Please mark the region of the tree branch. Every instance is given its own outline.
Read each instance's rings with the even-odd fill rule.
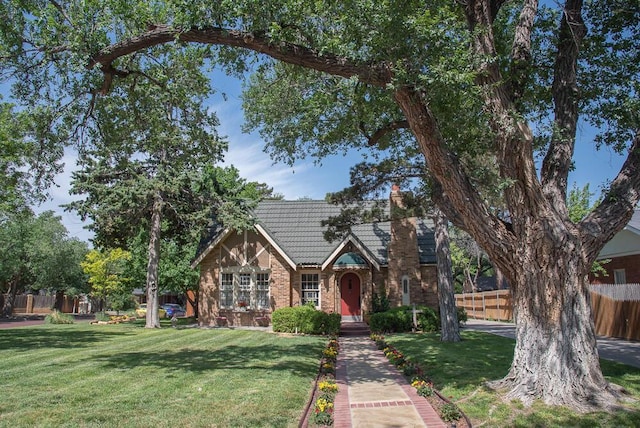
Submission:
[[[600,249],[608,241],[629,222],[640,199],[640,129],[638,129],[629,150],[629,154],[620,171],[610,186],[600,205],[583,219],[578,226],[583,237],[583,241],[592,252],[588,256],[590,260],[595,260]]]
[[[514,41],[512,46],[511,59],[511,71],[512,79],[511,86],[513,99],[516,103],[522,97],[525,85],[530,75],[529,70],[531,63],[531,36],[536,14],[538,7],[538,0],[527,0],[524,4],[520,14],[519,22],[515,30]]]
[[[245,32],[237,30],[210,27],[201,29],[195,28],[184,30],[165,25],[155,25],[144,33],[104,48],[91,58],[87,68],[91,69],[99,65],[106,71],[111,67],[112,62],[119,58],[144,49],[174,41],[220,45],[238,47],[265,54],[284,62],[347,78],[357,77],[362,81],[377,86],[383,86],[391,82],[391,70],[387,63],[359,65],[346,58],[324,53],[296,44],[285,42],[274,42],[264,34]]]
[[[64,9],[57,1],[53,0],[49,0],[49,4],[50,2],[59,12],[62,15],[69,25],[73,26],[73,23],[69,16]]]
[[[373,135],[369,135],[366,130],[364,122],[360,122],[359,129],[363,135],[367,138],[369,146],[374,146],[378,144],[379,140],[387,134],[395,130],[400,129],[404,129],[409,128],[409,123],[405,120],[397,120],[399,121],[394,121],[382,127],[375,131]]]
[[[469,178],[457,158],[447,149],[446,144],[441,135],[436,121],[419,91],[412,87],[404,86],[395,91],[394,96],[398,104],[403,111],[418,141],[421,151],[425,156],[427,168],[442,187],[442,192],[446,197],[446,205],[439,206],[451,221],[460,226],[476,238],[480,237],[479,244],[487,250],[492,249],[491,259],[508,259],[517,248],[518,242],[502,221],[490,212],[487,205],[473,186]]]
[[[566,201],[568,175],[571,168],[574,150],[578,116],[578,110],[579,92],[577,84],[577,62],[580,51],[580,46],[586,33],[586,28],[581,16],[582,6],[582,0],[567,0],[559,31],[558,50],[556,57],[554,79],[552,90],[553,94],[555,119],[554,123],[555,129],[549,149],[543,163],[541,171],[541,179],[545,196],[550,201]],[[567,215],[566,206],[556,206],[556,210],[562,208],[561,212]]]

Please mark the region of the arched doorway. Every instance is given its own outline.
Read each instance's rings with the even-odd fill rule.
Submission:
[[[353,320],[360,319],[361,311],[360,288],[360,279],[355,273],[347,273],[341,277],[341,313],[342,317],[353,317]]]

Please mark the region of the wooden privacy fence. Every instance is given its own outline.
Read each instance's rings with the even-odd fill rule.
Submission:
[[[597,334],[604,336],[624,338],[631,340],[640,340],[640,284],[616,284],[614,285],[591,285],[591,304],[594,315],[594,321]]]
[[[464,308],[470,318],[500,321],[513,321],[513,308],[511,294],[510,290],[495,290],[484,292],[455,294],[456,306]]]
[[[596,330],[596,334],[603,336],[624,338],[631,340],[640,340],[640,284],[614,284],[610,285],[591,285],[591,303]],[[513,321],[513,310],[512,299],[510,290],[496,290],[483,292],[455,294],[456,306],[464,308],[470,318],[500,321]]]
[[[14,297],[13,314],[50,314],[55,305],[56,297],[55,295],[43,295],[21,294]],[[74,307],[77,306],[77,300],[69,296],[64,296],[62,303],[62,312],[69,313],[74,313]],[[7,295],[0,295],[0,303],[3,303]]]

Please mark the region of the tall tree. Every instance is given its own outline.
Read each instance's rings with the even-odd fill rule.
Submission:
[[[455,302],[454,287],[452,271],[452,265],[449,241],[448,226],[448,221],[440,210],[436,209],[433,216],[435,227],[437,270],[438,278],[437,289],[439,306],[439,310],[441,321],[441,340],[448,342],[459,342],[461,339],[459,331],[459,324]]]
[[[130,297],[133,287],[131,279],[126,276],[126,267],[127,261],[131,259],[131,253],[119,248],[106,251],[92,250],[87,253],[85,258],[80,264],[83,270],[88,277],[88,281],[91,287],[90,291],[93,296],[99,299],[107,299],[114,298],[117,302],[120,296],[129,295]]]
[[[181,243],[198,240],[198,234],[213,215],[224,224],[241,229],[248,226],[248,213],[241,212],[251,207],[251,202],[238,196],[244,183],[233,168],[225,169],[213,166],[222,159],[226,144],[216,133],[217,119],[203,103],[210,90],[208,83],[197,67],[197,56],[202,61],[201,51],[193,50],[185,66],[183,59],[187,54],[171,52],[157,61],[157,65],[146,69],[145,78],[131,84],[113,85],[112,91],[121,96],[96,99],[91,113],[95,116],[96,127],[89,130],[92,139],[80,150],[79,161],[80,170],[73,175],[72,192],[86,195],[86,199],[70,204],[84,217],[90,217],[93,221],[91,228],[96,231],[96,243],[104,247],[125,246],[144,227],[148,233],[146,278],[147,306],[146,328],[160,327],[158,316],[158,293],[162,288],[158,273],[163,229],[169,233],[169,238]]]
[[[79,264],[88,250],[87,244],[67,236],[67,232],[59,217],[49,210],[36,216],[29,209],[10,215],[0,222],[0,292],[7,293],[2,310],[2,316],[11,316],[15,295],[24,291],[45,291],[63,294],[67,289],[74,294],[86,290],[86,281]]]
[[[47,198],[46,190],[52,182],[54,175],[60,171],[62,152],[60,145],[56,144],[48,144],[38,132],[33,122],[29,120],[29,115],[15,110],[12,104],[0,102],[0,215],[20,211],[25,205],[41,202]],[[35,111],[30,114],[36,115]]]
[[[143,2],[103,4],[14,0],[2,3],[0,31],[4,72],[21,77],[17,90],[28,104],[46,102],[70,119],[53,124],[77,123],[97,93],[108,93],[116,80],[133,81],[153,60],[129,68],[129,59],[141,55],[156,56],[154,49],[160,45],[183,49],[187,43],[210,46],[211,58],[227,64],[231,72],[243,71],[256,52],[271,57],[253,65],[265,80],[288,80],[293,95],[304,81],[302,97],[278,98],[272,112],[277,119],[298,103],[291,120],[285,118],[281,134],[272,133],[272,146],[283,157],[332,153],[350,143],[366,149],[367,139],[359,135],[361,121],[370,136],[380,129],[391,149],[399,150],[411,144],[423,154],[437,205],[451,222],[470,233],[509,281],[514,295],[517,341],[512,366],[506,377],[495,385],[507,388],[508,396],[530,403],[535,399],[585,410],[617,403],[617,389],[606,382],[600,369],[586,279],[590,267],[605,243],[627,224],[640,197],[640,137],[638,85],[640,70],[640,6],[637,2],[572,0],[540,6],[537,0],[524,0],[514,3],[501,0],[352,2],[244,1]],[[617,176],[610,183],[600,204],[580,222],[570,220],[566,204],[567,184],[580,120],[606,126],[595,142],[609,144],[628,155]],[[509,212],[507,217],[498,214],[481,183],[485,172],[498,178],[496,189]],[[414,138],[401,145],[395,131],[410,131]],[[264,123],[266,131],[279,129],[278,120]],[[543,160],[539,171],[534,156],[539,150]],[[493,169],[476,168],[493,164]]]

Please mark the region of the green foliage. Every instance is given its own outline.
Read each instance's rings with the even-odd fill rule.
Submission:
[[[12,288],[16,292],[27,290],[35,291],[39,290],[56,291],[68,290],[72,295],[86,290],[86,279],[79,264],[87,251],[87,245],[74,238],[69,238],[60,218],[50,211],[43,212],[36,217],[29,209],[6,216],[0,223],[0,292],[5,292]]]
[[[372,298],[372,313],[376,313],[388,311],[390,308],[390,303],[387,295],[384,289],[382,289],[380,294],[374,292]]]
[[[372,314],[370,318],[370,328],[372,332],[379,333],[393,333],[408,332],[413,330],[413,321],[412,306],[401,306],[382,312]],[[418,329],[424,332],[437,332],[440,328],[440,319],[437,313],[434,309],[427,306],[416,306],[416,310],[422,312],[416,314]],[[461,323],[467,321],[467,315],[463,308],[457,308],[458,322]]]
[[[411,313],[408,306],[401,306],[403,307],[394,308],[388,311],[372,314],[370,318],[370,328],[372,332],[380,333],[399,332],[404,332],[411,331],[413,322]]]
[[[135,297],[131,294],[131,290],[125,287],[120,294],[118,292],[110,294],[107,300],[107,307],[118,312],[130,310],[135,308],[136,304]]]
[[[569,212],[569,217],[574,223],[578,223],[592,211],[592,205],[591,199],[594,195],[589,189],[589,185],[587,182],[582,189],[577,187],[576,183],[574,183],[567,196],[567,208]],[[598,200],[594,203],[597,204]]]
[[[296,333],[319,335],[337,335],[340,329],[341,315],[333,313],[329,314],[318,310],[307,304],[302,306],[280,308],[273,312],[272,317],[273,330],[280,332]]]
[[[133,287],[131,286],[130,279],[124,276],[126,263],[131,257],[130,253],[121,249],[117,248],[115,249],[103,252],[96,250],[92,250],[86,255],[85,259],[81,264],[82,268],[88,276],[91,287],[91,293],[94,297],[109,299],[113,296],[117,301],[118,297],[130,293]]]
[[[95,315],[95,320],[98,321],[108,321],[110,320],[110,316],[104,312],[96,312]]]
[[[590,192],[588,183],[584,185],[580,190],[575,183],[567,195],[567,207],[570,219],[575,223],[577,223],[587,216],[600,201],[598,200],[592,203],[592,198],[595,193]],[[595,277],[608,276],[608,272],[605,265],[611,261],[609,259],[608,259],[594,261],[591,268],[591,274]]]
[[[13,104],[1,102],[2,98],[0,95],[0,215],[7,213],[12,213],[24,208],[25,205],[43,202],[46,198],[46,190],[53,181],[54,175],[62,170],[60,162],[63,153],[58,146],[38,145],[38,131],[27,113],[15,110]]]
[[[55,310],[48,314],[45,318],[45,324],[73,324],[75,321],[73,315],[64,313]]]
[[[450,249],[453,275],[455,282],[455,292],[473,291],[467,288],[476,281],[478,277],[487,276],[493,274],[493,267],[486,253],[469,234],[455,227],[450,229]]]
[[[466,311],[463,307],[456,307],[456,312],[459,325],[462,326],[468,321],[468,315]]]
[[[440,409],[440,415],[443,421],[447,422],[451,422],[459,420],[462,416],[459,408],[453,403],[445,403]]]

